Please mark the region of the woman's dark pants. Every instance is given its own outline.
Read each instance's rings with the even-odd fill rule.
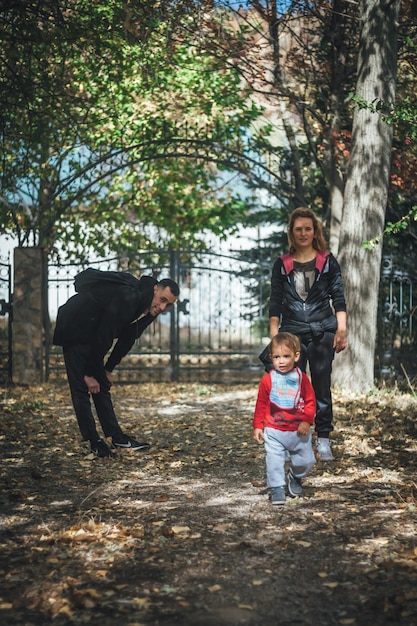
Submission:
[[[331,381],[332,365],[334,357],[334,349],[333,344],[335,335],[331,332],[325,332],[316,337],[310,333],[299,336],[302,347],[302,352],[298,365],[304,372],[308,361],[310,372],[312,385],[314,389],[316,397],[317,409],[315,421],[315,430],[319,437],[328,437],[333,428],[333,415],[331,389]]]

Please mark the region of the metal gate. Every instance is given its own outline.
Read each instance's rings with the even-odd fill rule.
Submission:
[[[4,259],[0,257],[0,383],[12,382],[12,278],[11,265],[8,259]]]
[[[271,266],[273,262],[270,250],[257,246],[251,251],[177,251],[162,249],[138,252],[133,259],[116,258],[80,265],[49,265],[49,307],[52,321],[51,336],[57,309],[74,293],[73,281],[76,274],[87,266],[94,266],[100,269],[127,270],[135,275],[148,274],[158,279],[170,276],[180,284],[181,294],[177,305],[168,313],[159,317],[145,332],[118,367],[114,377],[121,382],[153,382],[170,381],[212,383],[251,383],[259,380],[262,369],[257,356],[269,339],[267,307]],[[417,277],[411,269],[400,269],[392,259],[385,257],[382,264],[379,302],[375,373],[377,379],[396,380],[400,377],[417,377],[417,326],[414,322],[414,315],[417,308]],[[11,377],[11,311],[10,268],[9,264],[1,264],[1,288],[0,313],[9,320],[2,324],[1,373],[3,377]],[[63,377],[64,367],[61,350],[53,346],[46,346],[46,378]]]
[[[385,256],[382,261],[379,300],[376,358],[376,375],[378,379],[406,378],[411,379],[417,375],[417,356],[416,352],[417,326],[414,322],[414,316],[417,309],[417,279],[413,268],[407,268],[404,262],[401,268],[393,257]]]
[[[175,308],[159,317],[145,332],[118,367],[114,378],[120,382],[155,382],[168,381],[235,384],[258,382],[263,369],[257,357],[268,340],[268,321],[265,309],[269,292],[271,259],[262,260],[262,250],[258,248],[257,260],[250,260],[244,251],[197,252],[189,250],[176,251],[164,249],[138,252],[134,259],[116,258],[80,266],[66,265],[49,267],[49,305],[51,320],[55,318],[58,306],[74,294],[73,281],[75,274],[89,265],[100,269],[127,270],[137,276],[147,274],[159,279],[170,277],[177,281],[180,287],[180,298]],[[60,350],[52,345],[48,351],[47,377],[52,378],[62,375],[63,362]]]

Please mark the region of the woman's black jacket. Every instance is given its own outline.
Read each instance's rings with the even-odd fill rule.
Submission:
[[[297,293],[294,282],[293,261],[289,254],[277,259],[273,267],[271,279],[271,289],[269,307],[269,317],[278,317],[280,321],[280,329],[297,334],[308,332],[315,334],[321,334],[324,330],[335,331],[337,327],[335,312],[346,311],[346,304],[344,296],[341,269],[335,257],[330,253],[318,253],[316,259],[315,280],[305,301]]]

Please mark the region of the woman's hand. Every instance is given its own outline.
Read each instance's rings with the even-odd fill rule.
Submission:
[[[279,318],[277,317],[271,317],[269,321],[270,327],[270,337],[272,338],[278,334],[279,330]]]
[[[344,350],[347,346],[347,334],[345,330],[337,330],[335,335],[333,347],[334,345],[335,351],[337,353],[338,353]]]
[[[342,311],[336,312],[337,324],[337,329],[335,334],[333,346],[336,353],[343,351],[347,346],[347,317],[346,312]]]

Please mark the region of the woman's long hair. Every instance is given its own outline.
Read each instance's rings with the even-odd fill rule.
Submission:
[[[327,246],[323,231],[323,227],[321,222],[314,212],[310,209],[302,207],[298,207],[291,213],[287,229],[287,234],[289,245],[289,250],[292,254],[296,252],[295,242],[293,232],[295,220],[299,218],[308,218],[312,220],[314,231],[314,236],[312,244],[314,249],[320,252],[324,252],[327,250]]]

